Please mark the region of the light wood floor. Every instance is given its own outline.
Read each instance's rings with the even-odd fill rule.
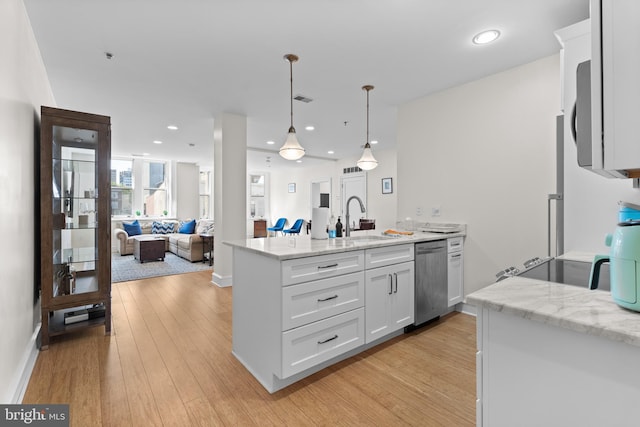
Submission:
[[[206,426],[227,425],[350,426],[355,425],[378,426],[471,426],[475,424],[475,317],[454,313],[429,326],[401,336],[326,369],[270,396],[231,354],[231,288],[222,289],[212,285],[210,271],[113,284],[113,333],[106,337],[102,327],[54,339],[48,351],[40,352],[23,403],[69,403],[72,426]]]

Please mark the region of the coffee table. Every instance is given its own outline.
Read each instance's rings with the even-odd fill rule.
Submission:
[[[166,243],[164,239],[153,236],[138,235],[133,237],[134,239],[134,258],[138,260],[141,263],[148,261],[158,261],[156,260],[164,261]]]

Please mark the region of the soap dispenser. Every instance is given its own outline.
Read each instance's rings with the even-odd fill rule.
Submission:
[[[331,216],[328,228],[328,232],[329,238],[334,238],[336,237],[336,233],[335,222],[334,224],[335,219],[333,215],[331,215]]]
[[[340,216],[338,216],[338,218],[335,228],[336,226],[336,237],[342,237],[342,234],[343,226],[340,219]]]

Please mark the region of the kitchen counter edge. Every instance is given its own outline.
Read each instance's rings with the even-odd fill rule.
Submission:
[[[466,302],[473,305],[543,323],[640,347],[640,314],[620,307],[613,301],[609,291],[596,290],[526,278],[516,277],[506,279],[474,292],[466,297]]]
[[[224,241],[224,244],[235,248],[239,248],[283,261],[285,260],[352,251],[397,245],[439,240],[445,240],[456,237],[466,237],[466,232],[446,233],[417,232],[410,236],[392,237],[381,240],[359,241],[346,238],[336,238],[320,240],[312,239],[308,236],[256,238]]]

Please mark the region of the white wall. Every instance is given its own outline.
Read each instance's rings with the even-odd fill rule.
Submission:
[[[34,178],[35,138],[34,124],[38,119],[41,105],[55,106],[47,75],[22,0],[5,0],[0,3],[0,51],[3,56],[0,67],[0,232],[6,244],[0,246],[0,258],[4,267],[0,289],[0,325],[2,329],[2,342],[0,346],[0,403],[18,403],[36,355],[35,336],[39,328],[39,304],[34,302],[34,285],[37,281],[34,262],[35,218],[37,207],[34,195],[36,183]]]
[[[610,249],[604,245],[605,235],[613,232],[618,221],[618,201],[624,201],[640,204],[640,189],[632,188],[632,180],[605,178],[587,170],[580,168],[577,164],[576,148],[572,141],[565,138],[565,175],[565,251],[578,251],[608,254]]]
[[[176,205],[175,211],[177,219],[199,218],[199,165],[191,163],[183,163],[176,163],[174,179],[175,189],[173,195]]]
[[[465,295],[494,282],[496,272],[511,265],[522,266],[522,262],[534,256],[544,256],[547,252],[547,194],[555,192],[555,118],[559,113],[559,56],[555,55],[423,98],[399,107],[398,117],[398,217],[410,217],[422,221],[468,223],[468,234],[465,244]],[[431,210],[440,206],[441,216],[431,218]],[[423,216],[416,216],[416,208],[422,208]]]
[[[340,178],[343,174],[343,168],[355,166],[357,158],[334,161],[327,161],[325,164],[311,167],[300,167],[280,168],[269,170],[270,178],[270,214],[268,220],[269,227],[280,217],[287,217],[289,221],[287,226],[291,226],[297,218],[311,220],[311,182],[318,179],[331,178],[332,182],[330,209],[336,220],[338,216],[342,216],[343,224],[344,220],[340,205]],[[377,168],[367,173],[367,217],[376,219],[376,231],[383,231],[387,228],[395,227],[397,198],[396,185],[396,150],[378,150],[374,148],[374,154],[379,163]],[[381,194],[381,178],[393,177],[394,190],[392,194]],[[289,183],[296,183],[296,193],[288,193],[287,187]]]

